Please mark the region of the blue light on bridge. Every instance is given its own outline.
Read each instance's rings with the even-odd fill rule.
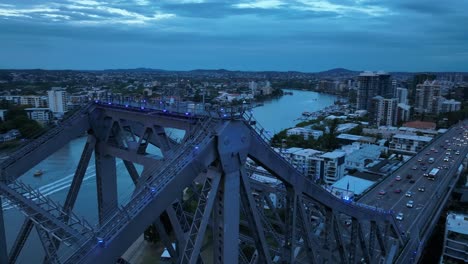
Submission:
[[[146,108],[142,106],[141,109],[142,110],[144,110]]]
[[[166,113],[168,111],[165,109],[163,109],[163,112]]]
[[[124,106],[127,108],[130,106],[127,104]]]
[[[154,187],[150,187],[151,193],[155,193],[156,192],[156,188]]]
[[[187,112],[185,112],[185,115],[188,116],[190,114]]]
[[[200,148],[197,146],[195,146],[195,149],[198,150]]]
[[[227,114],[223,114],[223,117],[227,117]]]
[[[99,237],[95,238],[97,239],[97,242],[99,246],[104,247],[105,242],[104,239],[105,238]]]
[[[99,103],[99,100],[95,100],[95,103]]]

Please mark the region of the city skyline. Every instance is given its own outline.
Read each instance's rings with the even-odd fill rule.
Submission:
[[[467,71],[468,41],[464,27],[468,20],[468,16],[462,12],[468,8],[468,3],[452,0],[442,3],[438,1],[400,1],[362,0],[317,1],[305,0],[292,1],[274,0],[237,1],[175,0],[150,1],[146,0],[120,1],[70,0],[61,2],[51,0],[35,1],[29,0],[20,2],[5,0],[0,4],[0,27],[3,47],[0,68],[11,69],[37,68],[54,69],[91,70],[146,67],[172,70],[219,69],[250,71],[289,71],[316,72],[334,68],[344,68],[356,70],[416,71]]]

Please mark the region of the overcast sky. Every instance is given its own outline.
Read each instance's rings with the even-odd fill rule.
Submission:
[[[91,69],[129,68],[145,67],[175,70],[206,69],[255,70],[293,70],[314,72],[339,67],[359,70],[416,71],[468,71],[468,0],[249,0],[105,0],[0,0],[0,68]]]

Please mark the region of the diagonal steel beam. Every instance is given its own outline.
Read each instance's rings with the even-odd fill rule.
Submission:
[[[38,225],[36,224],[35,226],[39,236],[42,245],[46,254],[45,258],[44,259],[44,263],[49,264],[60,264],[60,262],[57,253],[57,249],[53,240],[52,240],[50,235]]]
[[[6,239],[5,229],[3,211],[2,200],[2,196],[0,196],[0,263],[9,263],[8,260],[8,255]]]
[[[81,155],[80,160],[77,167],[69,190],[63,207],[65,212],[70,212],[68,211],[73,210],[82,182],[90,161],[92,155],[94,151],[96,143],[96,138],[92,135],[88,135],[87,141],[85,145],[84,149]]]
[[[123,160],[123,162],[135,186],[136,186],[138,182],[139,176],[139,175],[133,163],[129,161],[125,160]]]
[[[339,219],[335,213],[333,213],[333,218],[332,222],[333,228],[333,232],[335,240],[336,245],[338,249],[339,254],[341,261],[341,263],[346,263],[348,262],[347,259],[346,247],[342,238],[340,227],[339,222],[338,224]]]
[[[271,259],[263,228],[260,217],[258,214],[257,207],[253,197],[252,196],[252,191],[250,187],[250,183],[245,171],[245,168],[241,167],[240,170],[241,183],[240,190],[240,196],[250,228],[253,234],[254,239],[257,250],[259,254],[259,261],[262,263],[271,263]]]
[[[199,257],[208,222],[215,199],[221,177],[219,172],[213,170],[209,170],[202,191],[197,208],[194,215],[193,220],[186,242],[183,256],[180,263],[183,264],[187,263],[196,264]]]
[[[267,205],[273,213],[275,217],[276,223],[276,224],[280,226],[282,232],[284,233],[285,228],[284,225],[283,221],[280,216],[277,209],[273,203],[268,193],[263,193],[262,196],[265,201],[267,204]]]
[[[369,251],[366,245],[365,237],[363,232],[362,225],[360,222],[358,225],[358,232],[360,245],[362,254],[364,259],[365,259],[366,263],[371,263],[370,260],[371,260],[371,256],[369,253]]]
[[[301,228],[302,228],[306,247],[306,251],[309,259],[309,263],[319,263],[318,256],[320,256],[321,247],[319,243],[315,237],[314,238],[312,232],[310,229],[310,224],[306,213],[304,208],[304,204],[302,199],[299,195],[297,198],[297,209],[299,212],[299,217]]]
[[[22,249],[28,238],[33,226],[33,222],[30,218],[26,218],[23,223],[18,234],[16,239],[10,251],[8,263],[12,264],[16,263],[16,261],[21,252]],[[1,263],[7,263],[5,262],[0,262]]]
[[[171,257],[171,261],[173,264],[177,264],[176,263],[178,257],[178,255],[177,253],[173,247],[170,239],[169,236],[166,231],[165,228],[160,219],[160,217],[158,217],[154,222],[156,230],[158,233],[164,245],[169,253]]]

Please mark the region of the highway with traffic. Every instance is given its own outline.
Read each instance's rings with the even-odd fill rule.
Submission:
[[[420,236],[425,232],[424,227],[427,222],[432,222],[426,217],[431,217],[436,210],[440,208],[441,197],[445,196],[448,190],[447,186],[452,183],[459,167],[468,153],[468,122],[466,119],[450,129],[426,147],[420,152],[408,161],[396,171],[381,182],[360,198],[358,202],[393,211],[400,224],[400,230],[404,233],[416,232]],[[431,171],[436,173],[433,181],[429,175]]]

